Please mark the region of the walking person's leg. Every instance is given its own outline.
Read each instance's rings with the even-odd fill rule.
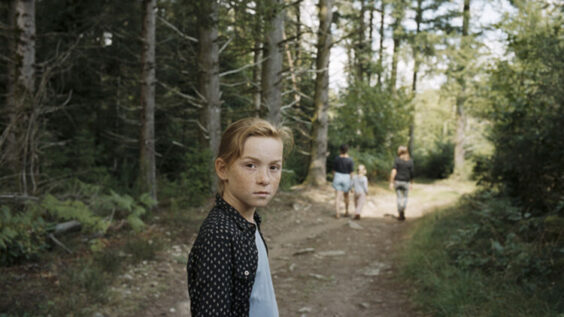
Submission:
[[[407,201],[408,188],[408,184],[406,182],[396,181],[395,186],[397,198],[397,203],[398,215],[399,215],[398,219],[400,220],[404,220],[405,216],[404,212],[406,207]]]
[[[343,196],[343,192],[338,190],[336,190],[335,207],[336,214],[335,216],[336,218],[340,218],[340,212],[339,212],[341,201]]]
[[[355,195],[356,208],[355,211],[355,219],[360,219],[361,215],[362,217],[362,212],[366,199],[366,195],[363,193],[362,193],[358,195]]]
[[[344,216],[347,217],[349,216],[349,191],[345,191],[347,192],[344,192],[345,211],[345,212]]]

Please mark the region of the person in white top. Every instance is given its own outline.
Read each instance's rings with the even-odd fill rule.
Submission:
[[[368,181],[366,175],[367,172],[365,166],[361,164],[358,167],[357,174],[356,172],[352,179],[354,192],[355,212],[354,219],[360,219],[361,217],[363,208],[366,200],[366,196],[368,193]]]

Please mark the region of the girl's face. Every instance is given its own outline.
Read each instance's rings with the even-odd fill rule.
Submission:
[[[244,143],[242,155],[229,165],[219,158],[216,162],[216,171],[220,179],[224,184],[223,199],[241,213],[246,214],[253,212],[258,207],[266,206],[276,193],[281,177],[283,150],[283,145],[280,139],[269,137],[257,137],[251,136]]]

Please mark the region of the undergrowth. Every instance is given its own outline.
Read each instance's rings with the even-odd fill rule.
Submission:
[[[563,217],[556,215],[534,217],[514,206],[510,200],[485,191],[462,198],[459,205],[426,215],[416,226],[411,239],[402,255],[404,276],[415,285],[415,300],[426,310],[434,316],[564,316],[564,251],[562,227],[558,225]]]

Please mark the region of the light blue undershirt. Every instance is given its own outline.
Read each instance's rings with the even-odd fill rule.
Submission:
[[[257,228],[255,231],[255,240],[258,252],[258,265],[254,283],[253,286],[250,299],[250,306],[249,317],[278,317],[279,315],[277,304],[270,271],[266,248]]]

